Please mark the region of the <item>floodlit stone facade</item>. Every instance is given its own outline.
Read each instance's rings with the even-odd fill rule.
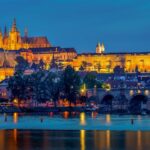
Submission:
[[[124,68],[125,72],[133,73],[134,72],[138,71],[143,73],[150,72],[150,53],[146,52],[142,52],[140,53],[109,53],[99,54],[93,53],[79,54],[71,63],[71,64],[77,71],[80,70],[81,66],[85,66],[85,70],[88,71],[95,71],[101,73],[111,73],[113,72],[115,67],[120,66],[118,67]]]
[[[27,48],[31,48],[50,47],[51,45],[46,37],[28,37],[28,33],[26,28],[25,31],[25,33],[23,37],[21,35],[18,29],[16,24],[16,20],[14,19],[12,27],[9,33],[8,34],[7,29],[5,26],[4,33],[3,35],[1,30],[0,33],[0,48],[4,49],[5,50],[18,50],[22,48],[29,49]]]
[[[68,65],[70,65],[77,71],[81,70],[84,71],[94,71],[100,73],[113,73],[115,68],[119,66],[121,69],[122,67],[124,71],[129,73],[133,73],[137,71],[137,70],[142,73],[150,73],[150,54],[149,52],[145,52],[115,53],[106,53],[105,50],[104,44],[102,44],[98,43],[96,47],[96,52],[94,53],[87,53],[77,54],[76,50],[74,48],[70,48],[52,47],[52,46],[49,42],[46,37],[28,37],[27,29],[26,31],[25,29],[25,34],[22,38],[19,31],[17,28],[15,18],[11,29],[8,35],[7,31],[5,27],[4,35],[0,30],[0,80],[2,80],[6,78],[6,76],[12,76],[14,73],[14,69],[16,64],[15,60],[17,56],[21,56],[25,59],[30,63],[32,64],[33,62],[37,64],[42,60],[47,65],[46,69],[48,69],[53,58],[56,62],[61,62],[61,63],[64,67]]]

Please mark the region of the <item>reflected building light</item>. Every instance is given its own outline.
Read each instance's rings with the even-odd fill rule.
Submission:
[[[91,114],[92,118],[96,118],[97,114],[97,112],[92,112]]]
[[[110,114],[107,114],[106,117],[106,123],[110,124],[111,122],[111,118]]]
[[[13,116],[13,122],[16,124],[18,121],[18,113],[14,113]]]
[[[85,146],[85,141],[86,131],[84,130],[80,130],[80,144],[81,150],[85,150],[86,149]]]
[[[86,117],[84,112],[80,113],[80,125],[86,125]]]
[[[130,90],[130,96],[133,96],[134,95],[134,91],[132,90]]]
[[[148,96],[149,94],[149,90],[145,90],[145,95]]]
[[[70,112],[66,111],[63,113],[63,117],[66,119],[70,118],[69,117],[69,113]]]
[[[137,93],[140,94],[141,94],[141,90],[138,90]]]
[[[50,117],[53,117],[54,113],[52,112],[49,113]]]
[[[17,142],[17,129],[14,129],[13,132],[14,136],[14,140],[16,144]]]
[[[107,149],[110,149],[110,130],[107,130],[106,133],[106,145]]]
[[[142,149],[141,145],[142,147],[142,138],[141,131],[137,131],[137,150],[141,150]]]
[[[141,115],[138,115],[138,121],[142,121],[142,119]]]

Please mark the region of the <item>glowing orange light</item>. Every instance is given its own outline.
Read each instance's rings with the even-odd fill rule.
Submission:
[[[16,124],[18,121],[18,113],[14,113],[13,116],[13,122]]]
[[[106,123],[110,124],[111,122],[111,118],[110,114],[107,114],[106,117]]]
[[[83,130],[80,130],[80,140],[81,150],[85,150],[85,132],[87,131]]]
[[[86,117],[84,112],[83,112],[81,113],[80,114],[80,124],[82,125],[86,125]]]

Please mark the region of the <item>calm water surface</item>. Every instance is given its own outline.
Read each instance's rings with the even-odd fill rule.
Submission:
[[[84,113],[74,113],[70,116],[67,111],[63,113],[59,114],[48,113],[50,114],[20,114],[16,113],[12,114],[0,114],[0,150],[150,150],[150,116],[137,116],[127,115],[123,116],[115,115],[103,115],[95,113],[88,114]],[[131,123],[131,119],[135,120],[133,124]]]
[[[134,132],[130,131],[108,131],[110,130],[104,131],[92,131],[80,130],[76,131],[60,130],[56,131],[44,130],[19,130],[13,129],[15,130],[0,130],[0,150],[149,150],[150,148],[150,132],[143,131],[138,131]]]
[[[94,113],[87,114],[83,112],[81,113],[74,113],[70,115],[69,115],[68,111],[63,113],[59,114],[48,113],[50,114],[33,114],[20,114],[16,113],[12,114],[0,114],[0,129],[7,129],[5,130],[12,129],[24,129],[28,130],[33,129],[54,130],[112,130],[110,131],[115,130],[120,131],[124,130],[129,131],[139,131],[137,130],[146,131],[150,131],[150,116],[144,116],[136,115],[138,116],[126,115],[109,115],[111,114],[104,115],[96,113],[92,112]],[[132,122],[133,119],[133,124]]]

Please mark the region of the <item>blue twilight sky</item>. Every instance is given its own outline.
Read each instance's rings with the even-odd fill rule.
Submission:
[[[79,52],[95,52],[95,47],[98,41],[104,42],[107,52],[132,51],[150,51],[150,0],[0,0],[0,26],[3,30],[5,24],[10,28],[13,18],[16,17],[18,27],[23,35],[23,33],[26,26],[29,32],[29,36],[46,35],[53,46],[70,47],[74,47]]]

